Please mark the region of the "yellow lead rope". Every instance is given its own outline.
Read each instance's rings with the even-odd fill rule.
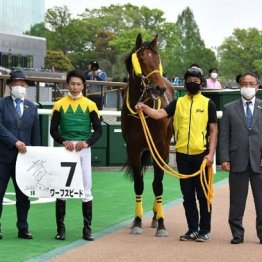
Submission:
[[[142,111],[139,111],[139,115],[142,125],[147,142],[150,152],[153,158],[158,165],[163,171],[172,176],[174,176],[181,179],[185,179],[194,177],[198,175],[200,175],[200,180],[203,191],[207,200],[208,208],[209,213],[211,211],[210,206],[214,195],[213,188],[213,184],[214,174],[213,169],[212,167],[208,167],[208,176],[209,178],[207,182],[207,180],[206,171],[205,173],[206,163],[206,159],[204,159],[201,165],[200,170],[194,173],[189,175],[185,174],[180,174],[169,166],[162,158],[159,154],[159,153],[154,143],[148,127],[143,113]]]

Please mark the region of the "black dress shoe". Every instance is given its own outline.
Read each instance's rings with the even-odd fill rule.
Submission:
[[[94,241],[95,240],[93,236],[91,235],[91,231],[90,230],[86,230],[84,227],[83,232],[83,239],[89,241]]]
[[[19,238],[26,239],[32,239],[33,238],[31,232],[30,234],[28,230],[19,230],[18,235]]]
[[[56,240],[65,240],[65,227],[61,228],[60,227],[57,231],[57,233],[55,237]]]
[[[231,240],[231,244],[238,244],[243,243],[243,238],[239,237],[235,237]]]

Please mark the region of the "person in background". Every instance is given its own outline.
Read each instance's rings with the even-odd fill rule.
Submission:
[[[217,142],[217,123],[216,108],[214,102],[202,95],[200,91],[202,83],[204,79],[202,70],[195,66],[191,66],[186,72],[184,76],[187,94],[184,96],[172,101],[166,108],[157,110],[149,107],[143,103],[138,103],[136,106],[137,110],[141,110],[150,117],[155,119],[159,119],[167,117],[174,117],[175,144],[177,165],[179,173],[184,174],[192,174],[199,170],[204,158],[207,162],[207,166],[212,166]],[[211,212],[208,212],[208,207],[205,195],[201,185],[200,176],[184,179],[180,179],[180,185],[183,196],[184,202],[183,202],[188,226],[188,230],[185,234],[180,236],[180,241],[186,241],[195,240],[199,242],[205,242],[210,240],[211,222]],[[199,202],[199,212],[196,201],[196,195]]]
[[[53,107],[53,112],[51,120],[50,133],[56,142],[63,145],[67,150],[71,151],[75,150],[80,152],[80,157],[84,188],[84,196],[82,199],[82,212],[84,220],[83,235],[83,239],[90,241],[95,240],[91,234],[92,210],[92,204],[93,196],[91,190],[92,186],[91,165],[91,151],[90,147],[102,136],[102,129],[101,122],[97,107],[95,103],[82,95],[86,80],[83,72],[75,70],[67,72],[66,82],[69,88],[69,91],[67,95],[55,103]],[[66,232],[64,221],[66,210],[66,199],[56,199],[56,213],[57,233],[54,239],[61,240],[65,240]],[[95,131],[91,134],[91,128]]]
[[[30,207],[30,200],[19,188],[16,181],[16,161],[18,153],[24,154],[27,150],[27,146],[40,146],[40,133],[39,120],[36,106],[31,102],[25,98],[27,88],[30,83],[26,78],[23,71],[19,70],[13,70],[10,74],[10,79],[6,80],[7,84],[11,91],[11,95],[0,99],[0,217],[2,216],[3,204],[3,200],[10,177],[13,182],[16,195],[16,205],[17,219],[18,237],[24,239],[33,239],[32,235],[29,231],[29,226],[27,220]],[[0,229],[0,240],[3,236]]]
[[[240,79],[242,75],[243,74],[239,74],[237,75],[235,80],[238,85],[239,85]]]
[[[96,103],[97,106],[99,110],[102,110],[104,102],[104,99],[103,86],[99,85],[92,84],[88,86],[87,90],[88,98]],[[97,61],[92,61],[91,65],[90,66],[90,70],[86,78],[87,80],[102,81],[106,81],[106,73],[100,69],[99,65]]]
[[[221,166],[223,170],[229,172],[229,187],[230,195],[229,222],[230,227],[233,238],[230,244],[241,244],[244,240],[244,228],[242,222],[244,214],[249,185],[250,182],[256,209],[256,231],[261,245],[262,243],[262,100],[256,98],[256,93],[258,89],[258,84],[256,75],[252,73],[247,73],[238,77],[238,80],[240,88],[241,98],[224,106],[220,129],[220,154]]]
[[[206,79],[206,88],[213,89],[222,89],[221,83],[217,80],[218,76],[218,69],[216,68],[212,68],[210,69],[209,70],[209,77],[210,78]]]
[[[91,71],[91,65],[93,62],[93,60],[89,62],[86,66],[86,70],[84,72],[86,80],[91,80],[89,78],[89,74]]]

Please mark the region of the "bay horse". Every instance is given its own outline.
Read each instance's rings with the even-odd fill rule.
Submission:
[[[124,103],[121,112],[121,124],[123,137],[126,143],[127,155],[127,174],[134,183],[134,189],[136,196],[135,218],[131,227],[131,234],[142,234],[142,218],[143,214],[142,197],[144,188],[143,175],[149,163],[150,154],[144,133],[141,122],[135,110],[135,105],[139,102],[143,102],[151,107],[156,107],[163,108],[172,101],[174,93],[173,85],[166,79],[162,75],[162,68],[159,54],[156,50],[158,35],[150,42],[143,42],[141,34],[139,34],[136,39],[135,46],[127,57],[125,61],[126,68],[129,74],[129,81],[125,93]],[[162,202],[163,184],[162,184],[164,173],[160,167],[154,161],[154,177],[152,185],[155,198],[153,206],[153,217],[151,227],[157,228],[155,235],[159,237],[168,236],[168,233],[165,227]],[[148,117],[146,121],[157,149],[161,157],[166,161],[169,154],[169,146],[172,134],[172,119],[167,118],[159,120],[155,120]]]

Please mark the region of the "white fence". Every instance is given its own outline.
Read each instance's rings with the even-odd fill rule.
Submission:
[[[54,141],[50,134],[49,133],[50,128],[50,124],[52,109],[38,109],[38,114],[41,115],[46,115],[50,116],[48,118],[48,146],[52,146],[54,145]],[[99,115],[104,116],[110,116],[119,117],[121,116],[121,112],[119,111],[107,111],[103,110],[98,112],[101,114]],[[222,111],[217,111],[217,118],[220,119],[222,118]]]
[[[52,109],[38,109],[38,114],[41,115],[48,115],[48,130],[47,128],[48,134],[48,146],[54,146],[54,141],[49,132],[50,128],[50,124],[51,118]],[[112,116],[119,117],[121,116],[121,112],[119,111],[108,111],[102,110],[104,111],[99,111],[100,115],[103,116]]]

